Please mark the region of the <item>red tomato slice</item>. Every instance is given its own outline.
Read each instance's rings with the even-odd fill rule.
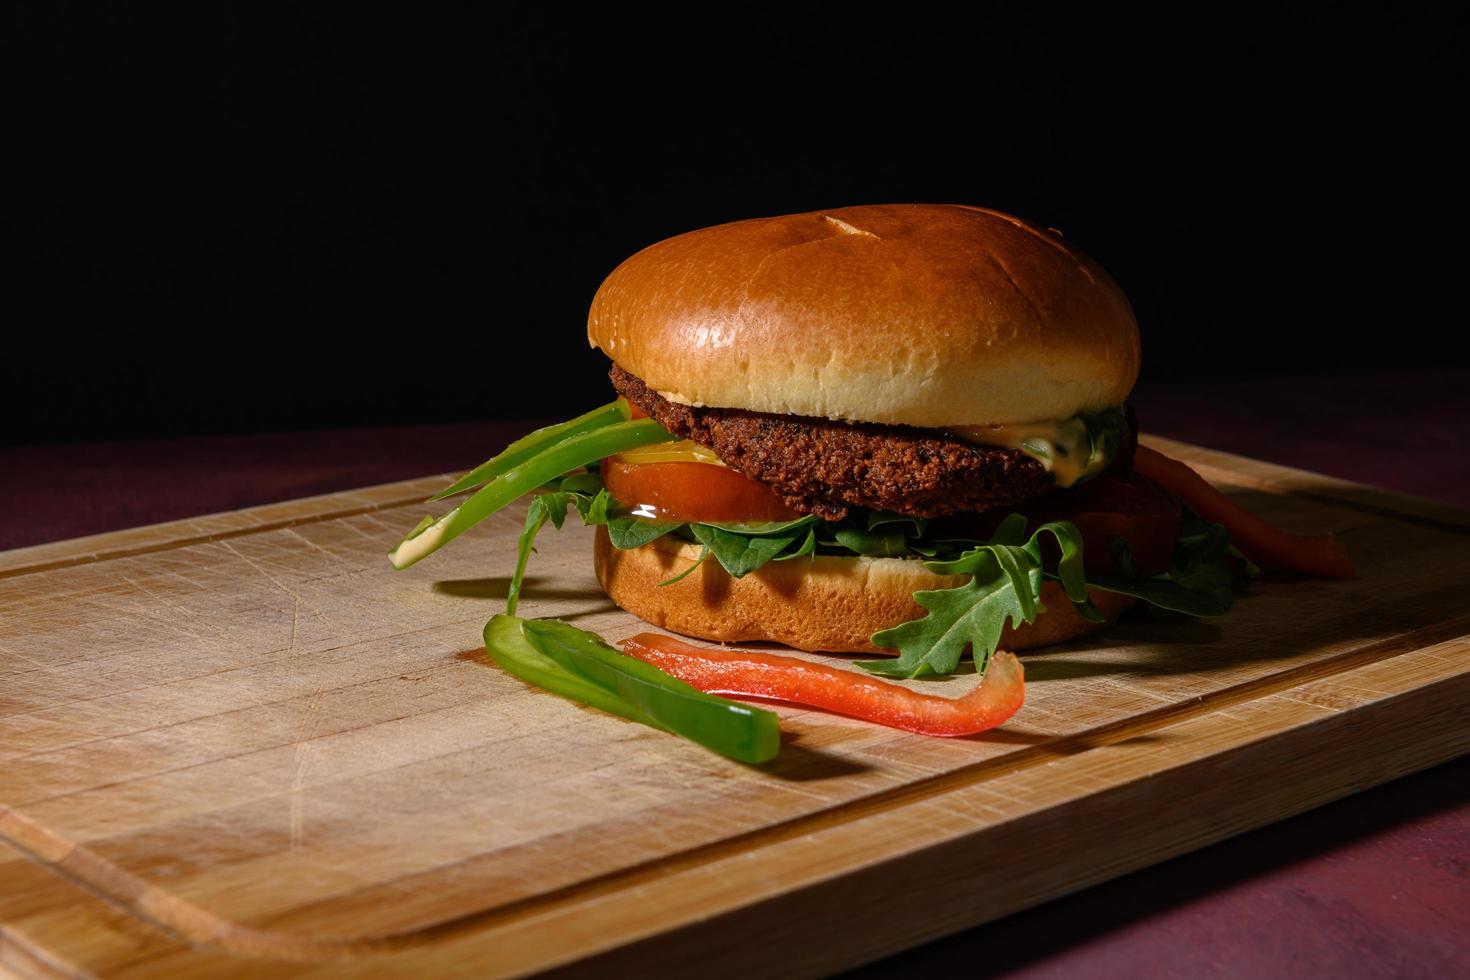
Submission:
[[[750,523],[793,520],[803,515],[788,506],[766,485],[722,466],[695,462],[676,462],[628,464],[614,456],[604,460],[601,466],[602,479],[612,497],[641,516],[655,517],[660,520],[688,522]]]
[[[1077,487],[1053,492],[1012,507],[1004,507],[978,514],[958,515],[937,519],[930,532],[937,538],[958,537],[988,540],[1004,516],[1017,511],[1028,518],[1028,532],[1047,521],[1062,520],[1075,524],[1083,536],[1085,571],[1101,574],[1116,571],[1108,544],[1113,536],[1129,542],[1130,552],[1140,573],[1150,576],[1167,570],[1179,532],[1181,513],[1179,501],[1136,473],[1124,476],[1107,472]],[[1060,557],[1055,541],[1048,535],[1040,543],[1049,566]]]
[[[1024,511],[1034,524],[1054,520],[1066,520],[1077,526],[1084,540],[1084,567],[1088,572],[1103,573],[1115,570],[1109,547],[1110,538],[1118,537],[1127,542],[1139,573],[1151,576],[1167,570],[1178,537],[1182,515],[1179,501],[1136,472],[1124,475],[1105,473],[1074,489],[1050,494],[1024,506]]]

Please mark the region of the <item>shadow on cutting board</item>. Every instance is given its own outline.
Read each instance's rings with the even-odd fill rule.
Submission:
[[[460,598],[504,600],[508,597],[510,578],[505,576],[472,579],[442,580],[431,582],[431,589],[436,593]],[[523,579],[522,595],[526,598],[547,599],[605,599],[605,594],[599,589],[550,589],[542,587],[546,579],[529,576]]]

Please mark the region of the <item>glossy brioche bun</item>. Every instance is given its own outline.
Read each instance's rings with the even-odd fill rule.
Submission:
[[[619,265],[595,294],[588,320],[589,342],[670,401],[694,405],[935,428],[1057,420],[1121,405],[1136,380],[1141,355],[1137,328],[1127,299],[1101,267],[1055,233],[998,212],[962,205],[878,205],[734,222],[681,235],[645,248]]]
[[[724,642],[774,641],[807,651],[895,654],[870,644],[870,634],[926,614],[911,595],[917,590],[953,587],[962,583],[966,576],[939,576],[915,561],[893,558],[823,557],[769,563],[738,580],[731,577],[711,558],[675,585],[658,586],[698,561],[700,547],[667,536],[636,549],[620,550],[612,545],[605,527],[597,527],[594,554],[595,572],[604,590],[623,609],[656,626],[688,636]],[[1000,647],[1014,651],[1065,641],[1106,627],[1082,620],[1054,581],[1043,585],[1041,600],[1046,607],[1034,623],[1003,632]],[[1093,589],[1088,595],[1110,623],[1133,602],[1128,597]]]

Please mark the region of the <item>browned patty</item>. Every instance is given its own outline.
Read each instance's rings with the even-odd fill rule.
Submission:
[[[616,390],[671,432],[713,450],[730,468],[770,486],[793,508],[834,520],[844,517],[851,505],[915,516],[935,517],[1012,505],[1054,489],[1054,479],[1038,461],[1018,451],[976,445],[931,430],[726,409],[689,407],[665,400],[636,377],[615,365],[609,375]]]

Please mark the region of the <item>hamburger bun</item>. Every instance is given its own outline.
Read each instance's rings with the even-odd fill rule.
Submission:
[[[932,428],[1060,420],[1121,405],[1136,380],[1141,352],[1136,322],[1124,294],[1099,265],[1054,233],[998,212],[962,205],[878,205],[735,222],[679,235],[644,249],[620,264],[596,292],[587,321],[589,342],[667,399],[681,404]]]
[[[605,527],[598,526],[594,549],[595,572],[604,590],[619,606],[652,624],[680,634],[723,642],[773,641],[806,651],[895,654],[894,650],[876,647],[868,638],[875,632],[926,615],[912,596],[917,590],[951,588],[963,583],[967,576],[941,576],[927,570],[918,560],[830,556],[769,563],[739,579],[732,578],[715,560],[707,560],[678,583],[660,587],[699,559],[700,547],[668,536],[638,548],[619,550],[612,545]],[[999,648],[1020,650],[1069,640],[1106,627],[1080,618],[1055,581],[1045,582],[1040,599],[1044,608],[1032,624],[1005,628]],[[1134,600],[1115,593],[1089,590],[1089,597],[1110,624]]]

